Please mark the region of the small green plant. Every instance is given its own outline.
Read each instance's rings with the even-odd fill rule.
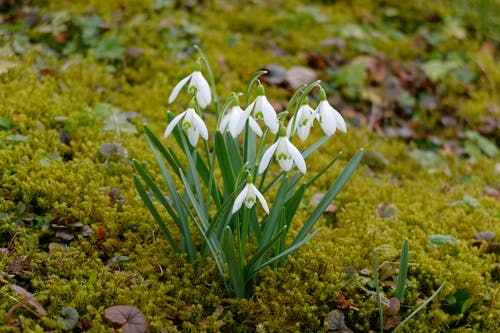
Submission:
[[[396,289],[393,296],[399,301],[396,308],[399,309],[399,302],[403,301],[406,288],[406,280],[408,268],[408,260],[409,246],[408,239],[404,239],[401,252],[399,272],[396,281]],[[375,249],[374,256],[374,280],[379,319],[380,333],[384,333],[384,311],[382,299],[382,292],[380,291],[379,280],[379,267],[378,263],[379,259],[379,253],[378,249]],[[426,300],[422,303],[394,328],[393,333],[398,330],[407,322],[421,310],[436,297],[444,286],[444,281],[437,290]]]
[[[340,154],[335,157],[315,175],[307,181],[302,180],[307,169],[305,161],[338,130],[346,132],[346,125],[340,114],[328,102],[324,91],[320,86],[320,102],[315,111],[306,105],[307,97],[315,87],[319,87],[319,81],[298,89],[291,99],[286,110],[278,115],[264,94],[264,88],[257,79],[264,71],[256,73],[251,79],[247,89],[245,111],[240,107],[238,94],[233,93],[221,108],[215,88],[215,81],[208,61],[201,49],[196,47],[207,69],[211,84],[206,81],[201,72],[201,62],[198,61],[194,72],[180,81],[173,89],[168,102],[173,102],[185,84],[194,96],[186,111],[174,117],[169,113],[170,122],[165,131],[164,137],[172,135],[183,153],[182,159],[171,147],[165,147],[146,125],[145,136],[159,166],[169,193],[169,198],[138,161],[134,162],[138,175],[133,178],[139,194],[150,211],[174,252],[186,254],[191,262],[195,263],[198,252],[204,257],[209,253],[213,258],[229,295],[238,298],[250,297],[253,293],[254,282],[260,270],[270,265],[275,268],[284,265],[287,257],[317,234],[319,229],[310,232],[323,213],[353,174],[362,157],[362,149],[354,156],[330,187],[318,205],[309,216],[291,242],[287,242],[287,234],[307,188],[329,169],[338,158]],[[301,152],[291,142],[295,133],[303,140],[308,136],[312,123],[318,121],[326,136]],[[213,96],[217,128],[212,143],[209,139],[208,130],[200,115],[202,109],[210,105]],[[164,219],[153,202],[151,195],[157,200],[170,216],[180,235],[180,241],[176,241],[171,229],[172,224]],[[196,229],[203,237],[204,243],[199,247],[194,243],[190,221],[194,222]],[[268,172],[273,155],[281,168],[280,172]],[[257,84],[257,98],[249,104],[250,94]],[[276,192],[270,208],[264,197]],[[261,213],[255,207],[258,201],[265,212]],[[266,126],[263,131],[260,127],[257,120],[262,120]],[[196,147],[202,136],[202,150]],[[276,134],[276,140],[270,141],[270,134]],[[183,184],[178,187],[175,178]],[[288,120],[286,129],[283,123]]]

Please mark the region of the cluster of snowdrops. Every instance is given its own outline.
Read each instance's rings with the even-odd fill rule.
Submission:
[[[199,265],[199,252],[203,258],[211,254],[229,296],[241,298],[252,296],[255,280],[259,271],[268,266],[277,268],[285,264],[286,258],[314,236],[319,230],[310,231],[355,170],[362,156],[361,149],[345,167],[306,220],[302,224],[298,234],[290,241],[285,237],[298,209],[304,209],[301,205],[305,190],[329,169],[341,154],[336,156],[314,176],[305,182],[306,159],[325,143],[337,130],[346,132],[346,124],[340,113],[329,104],[324,90],[318,81],[299,88],[292,97],[285,112],[277,113],[264,94],[264,88],[258,79],[265,71],[258,72],[250,79],[247,90],[247,106],[243,109],[239,102],[240,95],[233,92],[222,107],[215,89],[215,80],[209,62],[201,49],[197,48],[200,55],[193,72],[178,82],[171,92],[168,102],[172,103],[187,85],[187,92],[193,96],[185,111],[175,116],[169,112],[169,122],[164,134],[166,141],[171,142],[171,135],[182,150],[183,158],[169,145],[165,146],[145,125],[145,137],[159,165],[165,184],[158,185],[138,161],[134,161],[138,175],[134,179],[138,192],[158,224],[174,252],[186,253],[192,264]],[[292,143],[294,135],[305,142],[315,121],[326,135],[302,152]],[[216,121],[216,130],[211,143],[208,129],[201,115],[203,110],[213,104]],[[308,105],[308,95],[319,86],[319,102],[315,110]],[[203,236],[204,244],[194,244],[192,234],[197,231]],[[273,156],[282,171],[269,172]],[[275,194],[271,208],[265,198],[268,193]],[[258,200],[266,214],[258,214],[255,206]],[[249,104],[249,97],[256,86],[256,99]],[[202,62],[207,68],[209,82],[202,73]],[[169,214],[169,220],[158,209],[162,207]],[[168,196],[161,188],[166,185]],[[259,125],[260,120],[265,125],[263,130]],[[183,184],[178,187],[175,178]],[[153,196],[159,204],[154,204]],[[172,228],[179,231],[173,234]]]

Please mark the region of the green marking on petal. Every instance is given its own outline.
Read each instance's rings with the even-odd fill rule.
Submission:
[[[284,153],[281,153],[277,155],[277,159],[280,160],[286,160],[290,159],[290,156]]]

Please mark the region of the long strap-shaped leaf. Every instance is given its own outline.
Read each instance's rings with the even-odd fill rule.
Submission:
[[[363,151],[361,148],[349,162],[326,193],[323,198],[307,220],[297,235],[292,244],[295,244],[299,242],[305,237],[315,224],[322,215],[325,210],[331,203],[345,185],[356,169],[363,156]]]
[[[276,233],[277,229],[277,222],[282,212],[285,196],[288,186],[288,179],[284,178],[278,191],[276,195],[275,199],[268,215],[261,222],[264,226],[262,230],[262,240],[265,245]],[[261,245],[259,243],[259,248]]]
[[[160,227],[161,230],[170,246],[175,253],[180,253],[179,249],[177,245],[172,237],[170,232],[164,221],[155,207],[144,187],[136,176],[134,175],[133,179],[136,187],[141,198],[151,213],[153,217]]]
[[[248,272],[247,279],[251,279],[255,278],[259,271],[265,267],[278,260],[284,257],[289,255],[295,251],[301,246],[306,243],[317,234],[320,230],[319,228],[312,233],[300,241],[292,245],[284,251],[278,255],[272,258],[263,264],[260,265],[256,267],[252,270]]]
[[[213,235],[210,237],[206,234],[206,230],[203,225],[201,225],[196,217],[189,209],[186,203],[183,202],[184,207],[186,208],[191,219],[194,221],[195,225],[203,237],[206,243],[209,248],[218,270],[221,277],[225,276],[225,271],[224,267],[228,263],[222,250],[222,247],[220,243]],[[232,291],[224,278],[223,278],[223,282],[228,294]]]
[[[224,252],[228,268],[229,278],[233,287],[236,297],[241,298],[245,297],[245,286],[241,264],[239,263],[235,252],[236,250],[233,239],[233,235],[229,226],[226,226],[224,230],[222,238],[222,248]]]
[[[276,243],[286,232],[288,228],[287,226],[284,226],[276,235],[259,249],[250,259],[245,266],[245,276],[248,282],[248,273],[253,272],[262,260],[267,253],[271,250]]]
[[[133,162],[135,168],[143,180],[155,196],[156,199],[162,204],[169,214],[178,225],[179,222],[179,216],[171,206],[166,197],[156,184],[147,173],[137,160],[134,159]]]
[[[173,201],[173,205],[178,214],[179,218],[177,225],[183,237],[182,241],[186,251],[191,261],[194,261],[195,257],[194,252],[194,246],[192,240],[191,233],[187,222],[188,218],[187,213],[188,209],[185,208],[183,204],[183,200],[180,196],[175,185],[171,176],[163,160],[158,152],[155,147],[152,141],[146,135],[146,140],[160,168],[162,175],[166,182]]]
[[[229,152],[225,143],[223,135],[220,131],[217,131],[215,135],[214,146],[216,157],[220,168],[224,186],[224,194],[232,193],[235,187],[236,171],[233,167],[230,160],[229,156]]]
[[[181,178],[178,172],[179,168],[183,168],[181,162],[170,147],[168,151],[160,141],[149,128],[147,125],[144,125],[145,134],[168,163],[171,167],[174,173]],[[203,161],[201,157],[198,152],[194,149],[192,149],[192,154],[196,155],[196,169],[207,187],[209,186],[210,172],[207,166]],[[219,190],[212,183],[212,188],[211,193],[213,198],[218,202],[221,195]],[[180,146],[182,143],[181,134],[178,129],[175,129],[174,132],[176,139]]]
[[[408,268],[409,243],[406,237],[403,242],[400,261],[399,272],[397,278],[397,284],[394,296],[402,302],[404,298],[404,295],[406,287],[406,280]]]

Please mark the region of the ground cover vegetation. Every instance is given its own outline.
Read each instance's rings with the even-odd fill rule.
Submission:
[[[364,332],[375,331],[424,332],[498,332],[500,307],[499,266],[500,128],[499,4],[494,1],[309,1],[137,1],[0,1],[0,332],[43,331],[103,332],[119,329],[125,332],[277,332]],[[169,122],[168,111],[177,116],[187,109],[191,96],[182,93],[169,105],[169,95],[179,80],[192,72],[199,55],[193,45],[201,45],[212,66],[221,102],[228,100],[231,91],[246,93],[247,83],[255,72],[267,70],[260,78],[270,102],[278,112],[284,111],[293,93],[302,84],[320,80],[329,101],[347,122],[347,134],[339,131],[308,160],[304,181],[309,181],[340,151],[344,152],[329,170],[309,188],[300,202],[284,243],[291,243],[352,156],[362,147],[365,153],[352,177],[318,221],[319,232],[278,267],[262,268],[249,297],[239,299],[228,293],[215,260],[196,252],[193,258],[174,252],[134,186],[135,162],[140,163],[156,183],[163,184],[161,170],[146,141],[144,124],[180,157],[180,163],[188,162],[172,138],[161,138]],[[301,152],[322,137],[320,123],[315,123],[307,140],[291,140]],[[210,105],[201,113],[208,128],[215,128],[217,120]],[[321,102],[317,87],[308,97],[313,109]],[[430,302],[401,326],[401,322],[434,294]],[[193,232],[193,244],[199,251],[204,241],[202,236]],[[180,241],[182,234],[172,229],[173,240]],[[164,221],[171,221],[167,212],[161,212]]]

